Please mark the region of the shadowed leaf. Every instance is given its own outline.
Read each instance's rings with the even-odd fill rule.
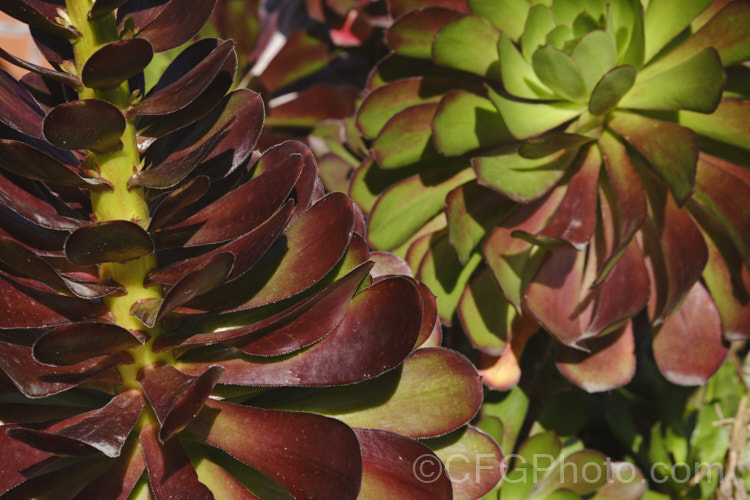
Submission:
[[[144,26],[139,26],[138,37],[147,39],[153,46],[155,52],[161,52],[178,47],[191,39],[201,28],[209,17],[216,3],[216,0],[169,0],[153,19]]]
[[[121,220],[94,223],[76,230],[65,240],[65,256],[74,264],[84,266],[106,262],[124,262],[154,253],[154,244],[149,235],[137,223]]]
[[[102,323],[81,323],[68,325],[56,328],[45,333],[34,342],[33,349],[34,358],[38,361],[45,364],[66,366],[83,362],[91,358],[113,354],[142,344],[145,339],[141,336],[140,338],[127,330],[114,324]]]
[[[396,53],[404,56],[428,59],[432,57],[432,46],[434,34],[451,21],[462,14],[452,9],[437,7],[425,7],[409,11],[394,22],[386,32],[386,40],[389,47]]]

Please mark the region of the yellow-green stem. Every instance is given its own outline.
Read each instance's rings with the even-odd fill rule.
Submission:
[[[130,314],[131,306],[141,299],[162,299],[161,289],[157,286],[145,287],[143,283],[147,274],[157,266],[155,256],[150,255],[124,263],[104,263],[99,266],[100,279],[113,279],[127,290],[126,295],[104,298],[118,325],[130,330],[145,331],[151,338],[150,342],[129,351],[136,362],[132,365],[123,365],[118,368],[123,379],[122,389],[141,387],[136,378],[140,369],[156,362],[174,362],[172,352],[156,353],[152,352],[152,344],[161,332],[160,327],[147,328],[134,316]],[[142,187],[128,190],[127,181],[139,167],[140,160],[133,121],[129,120],[121,139],[123,145],[120,150],[104,154],[89,153],[87,168],[100,172],[100,176],[112,183],[113,191],[92,192],[91,197],[93,213],[97,221],[120,220],[131,220],[147,228],[150,215]],[[66,0],[67,11],[72,23],[83,35],[73,43],[76,71],[80,77],[83,67],[90,56],[104,45],[117,39],[116,24],[113,13],[91,23],[86,16],[93,4],[93,0]],[[104,91],[85,87],[78,93],[81,99],[104,99],[124,111],[128,106],[130,97],[127,82],[116,88]]]

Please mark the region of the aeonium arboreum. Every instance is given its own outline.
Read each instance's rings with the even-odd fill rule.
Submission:
[[[375,270],[363,240],[361,212],[341,193],[324,196],[309,148],[289,141],[254,155],[264,116],[261,98],[247,89],[226,94],[237,65],[231,41],[203,40],[187,46],[146,93],[142,73],[154,53],[187,43],[211,13],[212,1],[173,0],[148,7],[140,1],[68,0],[65,8],[35,0],[2,2],[1,10],[30,24],[32,33],[55,70],[40,69],[3,52],[3,56],[32,71],[19,82],[0,72],[0,292],[3,298],[0,323],[0,498],[342,498],[423,495],[468,498],[481,496],[501,478],[503,453],[485,433],[466,425],[482,403],[481,382],[472,365],[458,353],[434,346],[435,302],[427,287],[406,276],[384,275],[388,257],[380,256]],[[442,466],[432,482],[421,481],[412,471],[420,456],[437,461],[444,449],[417,440],[451,432],[452,446],[484,459],[482,473],[471,485],[454,484]]]
[[[405,255],[417,275],[438,295],[438,308],[445,323],[457,316],[473,343],[485,356],[485,381],[504,389],[519,379],[518,356],[540,324],[558,341],[557,365],[572,381],[592,392],[626,384],[635,370],[634,337],[653,334],[653,351],[661,371],[675,384],[702,384],[727,356],[724,342],[750,336],[748,233],[750,217],[740,201],[750,195],[750,176],[747,169],[747,61],[750,57],[749,2],[610,1],[486,2],[480,0],[412,1],[392,0],[388,3],[395,21],[386,34],[393,53],[371,75],[368,94],[357,111],[357,126],[370,142],[372,154],[350,175],[349,193],[368,213],[368,241],[372,247]],[[631,320],[643,312],[644,318],[635,329]]]

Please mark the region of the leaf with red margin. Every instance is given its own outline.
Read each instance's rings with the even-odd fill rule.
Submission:
[[[222,383],[245,385],[270,386],[296,386],[300,385],[321,386],[354,383],[376,376],[399,365],[412,349],[416,343],[422,325],[421,298],[417,289],[407,278],[394,277],[380,281],[359,293],[353,298],[343,320],[336,329],[320,341],[305,350],[280,359],[256,358],[241,355],[240,351],[231,350],[208,356],[205,361],[200,359],[178,363],[178,368],[187,374],[202,373],[209,366],[218,365],[227,369],[222,376]]]
[[[298,92],[293,99],[282,103],[275,103],[271,99],[269,115],[266,121],[266,127],[291,127],[312,128],[324,120],[335,119],[343,119],[353,115],[355,110],[355,103],[358,93],[354,87],[348,86],[334,86],[327,84],[317,84]]]
[[[495,441],[488,434],[470,425],[446,435],[423,442],[431,448],[444,464],[452,483],[453,499],[458,500],[468,500],[480,498],[494,488],[504,475],[506,467],[504,454]]]
[[[370,275],[374,278],[391,275],[400,275],[413,277],[413,274],[409,265],[404,259],[392,253],[388,252],[375,251],[370,253],[369,258],[375,263]]]
[[[191,0],[169,0],[146,25],[135,25],[138,29],[138,37],[147,39],[153,46],[155,52],[163,52],[178,47],[193,38],[208,20],[217,0],[202,0],[198,2]]]
[[[140,391],[132,389],[115,396],[104,408],[67,419],[57,423],[42,431],[20,427],[8,430],[7,435],[12,438],[26,443],[46,452],[54,454],[76,456],[87,456],[101,453],[110,458],[118,457],[146,402]]]
[[[4,170],[25,178],[54,184],[99,190],[111,190],[111,185],[107,180],[84,177],[80,176],[62,162],[50,155],[24,142],[2,139],[0,143],[0,161]]]
[[[177,59],[173,62],[174,68],[169,67],[152,91],[141,100],[134,108],[130,114],[141,116],[146,115],[164,115],[175,112],[184,108],[197,99],[209,86],[220,73],[233,51],[233,42],[208,39],[204,39],[200,45],[194,44],[190,49],[190,55],[201,53],[208,47],[213,47],[209,53],[199,62],[193,65],[183,74],[176,78],[177,67],[184,62]]]
[[[81,71],[81,78],[86,87],[101,89],[109,89],[114,88],[138,74],[148,65],[153,56],[153,48],[147,40],[140,38],[134,38],[115,41],[102,46],[87,59]]]
[[[483,268],[466,286],[458,303],[457,312],[462,327],[473,347],[485,354],[499,356],[506,348],[510,337],[511,325],[516,316],[516,309],[505,300],[489,268]]]
[[[540,327],[536,320],[529,314],[516,316],[512,325],[512,329],[509,335],[509,344],[499,356],[480,354],[479,363],[479,372],[487,386],[494,389],[505,391],[510,389],[517,385],[521,377],[520,360],[528,340],[539,331]]]
[[[431,59],[432,53],[432,44],[435,34],[444,26],[462,14],[458,11],[441,7],[423,7],[406,13],[395,21],[386,32],[386,41],[390,49],[403,56]]]
[[[634,114],[615,112],[608,124],[610,128],[638,151],[669,188],[680,207],[687,202],[694,190],[699,150],[698,137],[692,130],[679,125]]]
[[[159,442],[164,443],[188,425],[203,406],[220,376],[223,370],[218,366],[212,366],[198,376],[187,375],[169,365],[144,368],[144,375],[140,382],[146,396],[158,419],[160,426],[158,434]]]
[[[632,378],[635,372],[636,365],[635,350],[632,322],[628,321],[626,325],[618,331],[599,337],[583,341],[584,346],[591,351],[586,352],[561,345],[557,347],[556,365],[566,378],[580,387],[590,393],[608,391],[627,384]]]
[[[728,99],[724,98],[719,104],[718,108],[710,114],[683,111],[679,112],[679,124],[689,128],[701,135],[714,139],[720,142],[747,149],[746,137],[750,131],[750,125],[746,118],[750,112],[750,100],[742,99]]]
[[[110,462],[108,466],[73,499],[76,500],[87,500],[93,498],[109,498],[115,500],[127,500],[145,470],[145,461],[140,444],[135,440],[125,445],[119,458]]]
[[[362,482],[359,498],[396,498],[406,500],[417,500],[427,498],[438,500],[447,500],[452,498],[450,480],[439,458],[435,455],[423,444],[394,433],[379,430],[354,428],[362,453]]]
[[[727,355],[728,349],[722,338],[721,321],[716,307],[708,293],[700,282],[696,282],[680,306],[661,326],[654,334],[653,347],[655,360],[662,374],[672,383],[688,386],[701,385],[720,367]]]
[[[409,107],[398,112],[384,125],[372,143],[372,153],[377,163],[385,169],[404,167],[417,162],[434,162],[443,159],[433,145],[431,124],[438,103],[428,102]]]
[[[464,425],[475,416],[482,403],[482,387],[481,380],[472,364],[462,354],[440,347],[432,347],[415,350],[404,361],[402,367],[376,378],[344,387],[333,387],[284,405],[280,409],[321,414],[341,420],[349,426],[383,430],[414,438],[422,438],[438,436]],[[436,420],[433,415],[441,415]]]
[[[65,254],[69,261],[75,265],[84,266],[106,262],[125,262],[154,253],[154,243],[147,232],[134,222],[123,220],[114,220],[94,223],[77,229],[65,240]]]
[[[414,279],[412,282],[417,288],[420,294],[422,301],[422,324],[415,347],[433,347],[441,345],[442,332],[439,319],[436,297],[426,285]]]
[[[144,335],[137,336],[125,329],[114,324],[104,323],[77,323],[55,328],[41,335],[34,343],[32,350],[34,358],[41,363],[52,365],[71,365],[83,362],[91,358],[113,354],[142,344],[145,339]]]
[[[14,130],[36,138],[42,138],[42,125],[44,113],[28,90],[24,87],[4,70],[0,68],[0,102],[3,106],[3,112],[0,121]]]
[[[21,393],[30,398],[40,398],[61,392],[76,386],[105,372],[110,368],[118,364],[132,362],[132,358],[124,353],[104,358],[95,358],[79,364],[65,367],[54,367],[41,364],[34,360],[31,348],[4,342],[0,342],[0,370],[4,371]]]
[[[184,276],[201,265],[209,259],[220,254],[230,254],[234,256],[234,262],[227,279],[231,281],[241,276],[250,269],[267,251],[274,242],[279,238],[289,219],[294,208],[294,204],[290,199],[281,209],[260,225],[244,235],[230,242],[199,256],[175,262],[163,268],[152,271],[147,277],[147,282],[173,285]]]
[[[7,431],[19,427],[14,425],[2,425],[0,429],[0,491],[5,492],[25,481],[55,458],[44,452],[7,436]]]
[[[519,310],[527,284],[532,277],[538,265],[540,253],[535,252],[535,246],[525,240],[512,236],[513,232],[520,231],[533,234],[542,229],[555,212],[565,193],[564,189],[558,188],[542,199],[528,204],[522,205],[508,218],[492,231],[483,246],[483,254],[495,277],[505,298]]]
[[[187,498],[199,500],[213,500],[214,496],[208,488],[200,482],[187,454],[179,439],[175,437],[162,444],[157,437],[158,425],[153,422],[144,426],[140,434],[140,442],[143,452],[151,486],[157,499],[165,498]]]
[[[245,234],[257,227],[270,217],[285,201],[298,178],[302,167],[302,157],[293,154],[281,162],[272,170],[243,184],[184,220],[154,233],[154,240],[158,248],[165,248],[185,246],[189,247],[224,242]]]
[[[87,319],[102,318],[108,314],[108,310],[103,304],[74,297],[69,297],[54,293],[40,287],[32,288],[1,274],[0,275],[0,295],[3,299],[0,303],[0,329],[17,328],[49,328]]]
[[[336,420],[312,414],[278,411],[235,405],[209,399],[190,428],[191,432],[203,438],[210,444],[220,448],[278,483],[298,498],[355,498],[359,492],[362,469],[362,462],[359,445],[355,434],[348,426]]]
[[[264,86],[269,92],[273,92],[304,77],[312,74],[326,66],[332,57],[323,41],[310,35],[304,30],[297,30],[288,36],[284,45],[258,77]]]

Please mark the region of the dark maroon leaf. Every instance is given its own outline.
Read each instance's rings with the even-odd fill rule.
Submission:
[[[206,401],[223,370],[216,365],[209,368],[199,376],[192,376],[184,374],[169,365],[146,368],[144,377],[140,381],[146,395],[159,420],[160,426],[158,433],[159,443],[165,443],[175,434],[186,427],[203,406]]]
[[[111,186],[107,180],[82,177],[53,157],[25,143],[11,140],[0,140],[0,163],[4,169],[15,174],[28,179],[66,186],[97,189],[111,189]]]
[[[25,428],[17,428],[7,431],[8,436],[33,446],[49,453],[61,455],[84,456],[101,453],[111,458],[118,457],[145,404],[145,400],[138,390],[129,390],[115,397],[105,406],[99,410],[74,417],[55,424],[43,431]]]
[[[186,107],[202,94],[219,74],[233,51],[233,43],[229,41],[217,41],[208,39],[201,45],[200,49],[204,49],[203,45],[211,46],[215,44],[216,46],[202,61],[191,68],[174,81],[165,80],[166,85],[161,84],[168,76],[166,72],[153,91],[134,107],[133,115],[163,115],[177,111]]]
[[[143,474],[145,467],[145,460],[141,449],[137,442],[133,441],[124,446],[121,455],[117,459],[110,461],[109,465],[75,497],[75,500],[88,500],[92,498],[110,498],[116,500],[127,500],[136,484]]]
[[[636,368],[635,347],[631,322],[621,329],[603,336],[583,341],[589,352],[560,345],[557,349],[556,363],[559,370],[570,380],[580,387],[590,393],[606,391],[622,386],[629,382],[633,376]]]
[[[59,71],[52,70],[29,62],[14,56],[1,48],[0,49],[0,58],[4,59],[21,68],[67,85],[75,89],[82,89],[82,84],[78,78],[70,74]]]
[[[417,441],[387,431],[354,428],[362,451],[362,461],[363,475],[360,495],[364,498],[376,498],[421,499],[425,498],[438,499],[453,499],[451,482],[441,460],[428,448]]]
[[[175,190],[162,201],[156,209],[151,219],[148,230],[152,232],[169,224],[174,223],[183,209],[202,198],[209,191],[210,185],[210,180],[205,176],[197,176]]]
[[[128,1],[129,0],[95,0],[94,4],[91,8],[87,16],[89,21],[97,20],[107,15]]]
[[[154,250],[154,244],[147,232],[134,222],[121,220],[94,223],[76,230],[68,237],[65,243],[65,255],[74,264],[84,266],[106,262],[126,262],[133,259],[152,254]]]
[[[69,100],[69,96],[73,94],[74,90],[58,82],[29,71],[18,80],[28,89],[28,90],[40,106],[47,111],[62,102]]]
[[[191,148],[181,156],[141,171],[133,175],[128,181],[127,185],[129,189],[138,186],[143,186],[158,189],[165,189],[175,186],[183,180],[214,150],[218,143],[228,135],[234,122],[229,122],[195,147]]]
[[[49,331],[37,339],[33,347],[33,355],[36,360],[45,364],[66,366],[83,362],[91,358],[113,354],[142,344],[145,339],[143,337],[139,338],[127,330],[114,324],[102,323],[78,323],[60,327]]]
[[[324,42],[308,34],[306,30],[300,29],[290,34],[281,48],[258,77],[265,88],[272,92],[293,82],[303,76],[311,74],[325,66],[331,57],[328,48]]]
[[[250,358],[228,351],[225,359],[181,363],[181,369],[188,373],[202,373],[208,366],[217,365],[227,368],[222,377],[222,383],[265,386],[336,385],[356,382],[376,376],[398,365],[408,354],[416,343],[421,327],[421,300],[418,289],[406,278],[392,277],[381,281],[357,294],[352,300],[343,320],[336,329],[317,343],[291,357],[270,361],[265,358]]]
[[[0,222],[5,222],[1,219],[8,216],[1,213],[11,211],[25,220],[29,237],[35,240],[39,238],[41,234],[45,233],[42,239],[46,239],[57,252],[62,247],[57,244],[67,235],[60,231],[71,231],[85,225],[89,222],[59,215],[55,207],[44,200],[35,196],[9,180],[0,172],[0,200],[3,209],[0,213]],[[18,237],[24,244],[34,247],[35,245],[22,237]],[[45,231],[41,228],[46,228],[54,231]],[[15,220],[16,224],[24,222]],[[3,224],[7,230],[7,225]]]
[[[72,46],[64,37],[57,36],[43,30],[30,26],[30,32],[38,48],[46,60],[52,64],[63,65],[67,60],[68,64],[73,63],[74,57]]]
[[[302,499],[322,498],[355,499],[359,491],[362,469],[362,461],[358,441],[353,431],[346,425],[336,420],[312,414],[271,410],[236,405],[208,399],[206,405],[189,429],[210,444],[220,448],[275,481],[297,498]]]
[[[719,314],[711,298],[701,283],[696,282],[677,311],[667,318],[655,334],[653,342],[654,357],[661,372],[671,382],[680,385],[702,385],[721,366],[728,352],[728,347],[723,341]]]
[[[87,59],[81,72],[82,81],[87,87],[99,89],[108,89],[116,87],[139,73],[146,67],[153,57],[153,49],[147,40],[140,38],[120,40],[105,45],[99,49]]]
[[[200,256],[176,262],[162,269],[156,269],[147,276],[148,282],[173,285],[187,273],[212,257],[222,253],[228,253],[234,255],[234,263],[228,276],[228,281],[232,281],[245,273],[265,254],[268,249],[280,236],[294,208],[293,202],[289,201],[278,211],[266,221],[259,226],[239,238]]]
[[[329,119],[342,119],[354,114],[357,91],[352,87],[336,87],[326,84],[317,84],[301,91],[291,100],[271,107],[269,115],[266,121],[266,127],[307,127],[312,128],[322,121]]]
[[[137,36],[148,40],[153,46],[155,52],[163,52],[178,47],[191,39],[207,21],[216,3],[216,0],[169,0],[151,21],[140,29]]]
[[[235,238],[248,232],[257,227],[277,210],[287,198],[299,176],[302,168],[302,158],[294,154],[278,164],[270,171],[249,181],[202,209],[192,216],[176,224],[155,233],[154,238],[159,248],[166,248],[180,246],[195,246],[222,242]]]
[[[7,431],[18,427],[17,426],[4,425],[0,427],[0,491],[5,492],[23,482],[44,466],[50,462],[51,456],[44,452],[7,436]]]
[[[0,102],[3,108],[3,112],[0,121],[6,124],[14,130],[33,137],[38,138],[42,138],[42,122],[44,113],[29,92],[11,76],[4,70],[0,67]]]
[[[469,13],[466,0],[387,0],[388,8],[391,15],[394,19],[412,10],[424,7],[440,7],[457,11],[463,13]]]
[[[51,110],[44,119],[43,128],[45,138],[54,145],[63,149],[71,150],[80,149],[89,149],[106,152],[116,149],[121,145],[120,138],[126,126],[126,121],[121,111],[115,106],[105,101],[97,99],[85,99],[59,105]]]
[[[156,499],[187,498],[198,500],[213,500],[214,496],[206,486],[199,482],[196,472],[188,456],[179,439],[175,437],[162,444],[157,437],[158,425],[153,422],[145,425],[140,434],[140,440],[150,480],[150,484]]]
[[[51,3],[46,4],[46,10],[44,5],[38,6],[39,2],[33,2],[38,5],[32,5],[32,2],[21,0],[4,0],[0,6],[0,10],[26,24],[46,31],[69,40],[73,40],[81,36],[80,32],[73,26],[63,26],[55,22],[56,10],[56,6]],[[39,7],[43,8],[40,12]]]

